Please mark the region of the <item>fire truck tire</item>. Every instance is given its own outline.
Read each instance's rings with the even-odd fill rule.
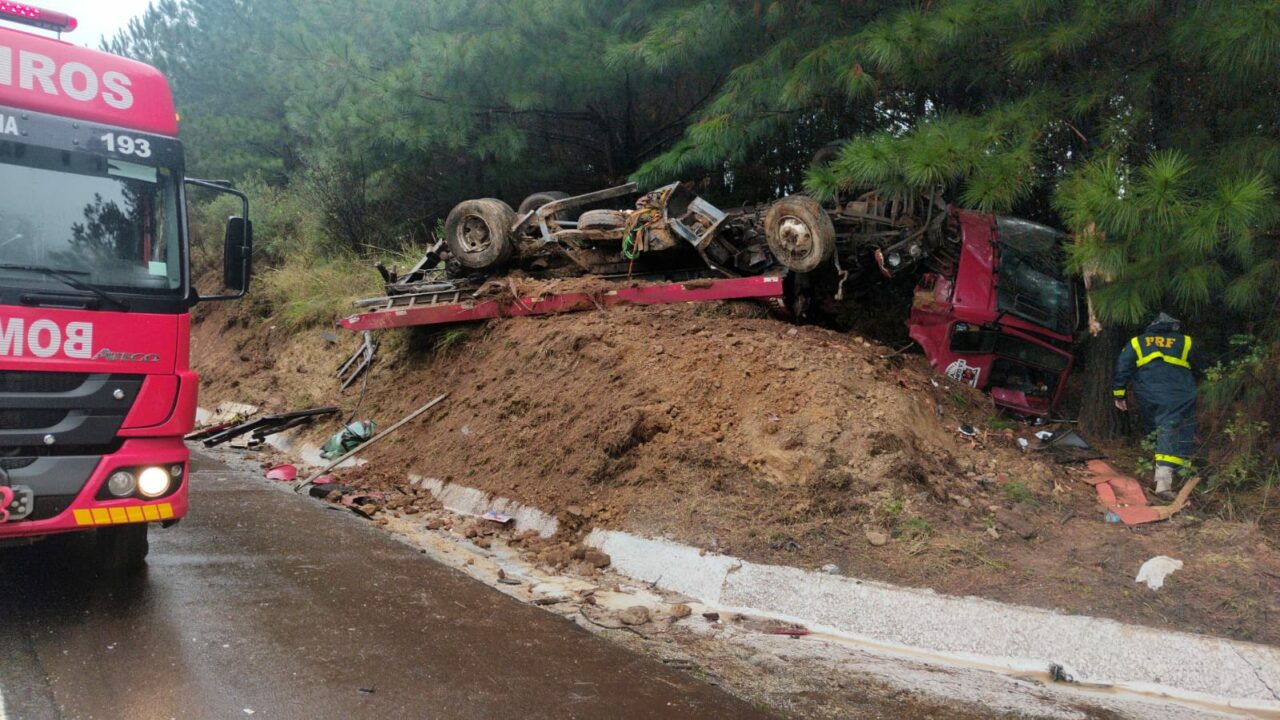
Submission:
[[[766,238],[769,248],[780,263],[792,271],[803,273],[815,270],[832,257],[835,250],[835,230],[831,218],[815,200],[806,196],[788,196],[773,203],[767,211],[764,222]]]
[[[137,571],[143,567],[149,551],[148,532],[149,525],[144,523],[130,524],[97,529],[96,547],[99,567],[108,572],[125,573]]]
[[[623,211],[607,209],[598,209],[584,212],[578,219],[578,230],[619,230],[625,225],[626,219]]]
[[[533,211],[545,204],[570,197],[568,193],[557,191],[545,191],[533,193],[522,201],[517,210],[517,215],[522,216],[529,212]],[[566,219],[563,212],[555,214],[557,219]]]
[[[445,239],[452,256],[465,266],[474,269],[486,269],[494,267],[509,259],[514,249],[510,229],[515,220],[515,212],[503,201],[491,198],[464,201],[453,208],[445,221]]]

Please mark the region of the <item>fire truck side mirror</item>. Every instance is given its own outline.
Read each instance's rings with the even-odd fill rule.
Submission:
[[[228,218],[224,243],[224,287],[239,293],[247,292],[250,280],[252,256],[252,223],[244,218],[233,216]]]

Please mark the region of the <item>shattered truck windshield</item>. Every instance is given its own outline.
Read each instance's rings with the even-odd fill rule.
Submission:
[[[176,173],[168,168],[21,143],[0,141],[0,253],[0,287],[28,287],[60,284],[54,275],[31,272],[34,267],[72,275],[86,285],[108,292],[156,295],[180,293],[182,283]]]
[[[1017,218],[999,217],[997,223],[999,238],[999,257],[997,295],[997,311],[1022,318],[1064,335],[1072,334],[1076,323],[1076,303],[1073,290],[1063,273],[1059,246],[1064,234],[1047,226]]]

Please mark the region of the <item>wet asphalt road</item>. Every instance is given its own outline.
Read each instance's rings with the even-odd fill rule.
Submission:
[[[286,493],[207,458],[199,458],[193,474],[192,514],[174,529],[152,531],[148,570],[132,578],[99,578],[80,559],[88,552],[82,541],[47,541],[30,548],[0,550],[0,719],[75,718],[751,718],[764,716],[712,687],[593,636],[564,619],[509,598],[427,558],[353,516]]]

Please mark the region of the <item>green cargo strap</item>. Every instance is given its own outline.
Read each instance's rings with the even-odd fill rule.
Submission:
[[[1184,347],[1180,358],[1166,355],[1158,350],[1146,355],[1143,354],[1138,336],[1131,339],[1131,345],[1137,355],[1136,367],[1141,367],[1157,359],[1162,360],[1170,364],[1188,369],[1192,369],[1188,358],[1192,342],[1190,336],[1184,335]]]
[[[1171,455],[1161,454],[1156,454],[1154,457],[1156,463],[1162,462],[1184,467],[1189,465],[1188,461],[1180,457]]]

